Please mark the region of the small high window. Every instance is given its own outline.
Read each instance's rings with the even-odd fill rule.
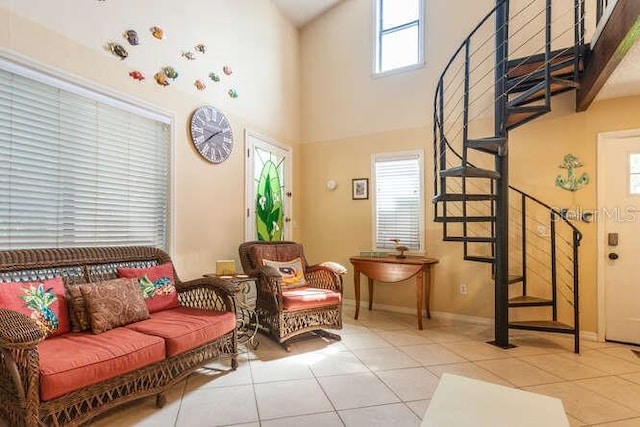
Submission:
[[[423,48],[424,20],[423,16],[424,0],[374,0],[375,6],[375,63],[374,70],[376,74],[384,73],[390,71],[419,65],[423,63]]]

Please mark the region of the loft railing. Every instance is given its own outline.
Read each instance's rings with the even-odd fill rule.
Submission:
[[[608,0],[597,0],[596,7],[596,26],[599,25],[602,18],[608,5],[614,1]]]

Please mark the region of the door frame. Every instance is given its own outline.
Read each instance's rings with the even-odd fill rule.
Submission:
[[[596,295],[597,303],[597,337],[598,341],[604,342],[606,338],[606,305],[605,270],[606,268],[605,257],[607,249],[605,227],[602,219],[602,215],[596,215],[596,235],[597,245],[596,254],[597,258],[596,267],[596,273],[597,291]],[[596,202],[597,212],[603,212],[603,196],[606,189],[606,184],[604,178],[604,161],[608,143],[631,138],[640,138],[640,129],[633,129],[621,131],[605,132],[597,134],[596,173],[597,178],[596,187]]]
[[[290,146],[280,143],[257,132],[245,128],[244,136],[245,138],[244,150],[245,166],[245,204],[244,211],[245,227],[244,237],[245,241],[255,240],[251,232],[249,223],[250,213],[254,203],[251,193],[248,188],[249,183],[254,179],[252,172],[253,161],[250,155],[251,149],[249,142],[250,137],[257,139],[287,152],[287,159],[289,162],[289,167],[290,173],[285,176],[285,191],[292,191],[293,179],[292,180],[293,170],[293,150]],[[285,216],[293,219],[293,203],[291,197],[285,197]],[[286,240],[292,240],[293,227],[292,226],[293,220],[285,223],[283,237]]]

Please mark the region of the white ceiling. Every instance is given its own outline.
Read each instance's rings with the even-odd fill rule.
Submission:
[[[276,5],[284,14],[296,27],[300,28],[338,3],[343,0],[272,0]]]
[[[637,41],[623,59],[609,78],[604,86],[598,94],[596,100],[606,99],[636,95],[640,95],[640,41]]]

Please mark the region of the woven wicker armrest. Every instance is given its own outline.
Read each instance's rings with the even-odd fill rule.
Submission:
[[[235,285],[226,280],[215,277],[204,277],[182,282],[176,285],[178,292],[185,291],[195,288],[206,287],[214,289],[215,291],[231,297],[235,295],[237,285]]]
[[[234,311],[235,307],[233,296],[237,293],[236,285],[215,277],[204,277],[183,282],[176,283],[176,288],[182,305],[195,308]]]
[[[39,343],[43,341],[45,337],[45,333],[35,322],[25,315],[12,310],[0,309],[0,346],[9,349],[20,349],[35,348]]]
[[[336,262],[331,261],[327,261],[311,267],[320,267],[327,268],[334,272],[335,274],[342,275],[347,273],[347,268],[340,264]]]
[[[344,274],[335,268],[320,264],[307,267],[305,274],[305,278],[310,285],[314,287],[332,290],[342,292],[342,280],[341,275]]]

